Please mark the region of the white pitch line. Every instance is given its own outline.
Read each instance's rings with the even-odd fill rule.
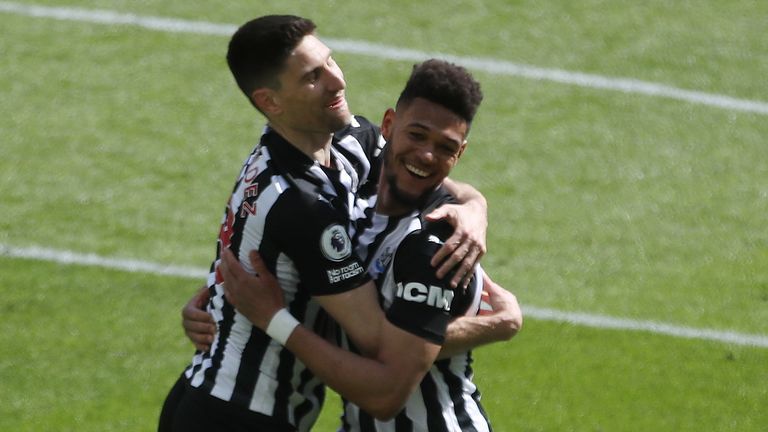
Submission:
[[[721,331],[710,329],[704,329],[680,326],[657,322],[636,320],[599,315],[576,312],[569,312],[532,306],[523,306],[524,315],[541,320],[564,322],[594,328],[639,331],[691,339],[699,339],[759,347],[768,348],[768,336],[744,334],[730,331]]]
[[[445,59],[472,69],[493,74],[513,76],[536,80],[549,81],[588,88],[601,89],[672,99],[734,111],[740,111],[768,115],[768,102],[736,98],[725,95],[682,89],[663,84],[627,78],[618,78],[556,69],[544,68],[489,58],[455,56],[447,53],[420,51],[355,40],[323,38],[331,47],[340,52],[362,55],[390,60],[419,61],[434,57]],[[114,25],[131,25],[159,31],[229,36],[237,29],[235,25],[130,14],[107,10],[99,10],[64,7],[54,7],[7,2],[0,2],[0,12],[36,17]]]
[[[199,279],[203,280],[207,278],[208,271],[197,268],[172,265],[166,265],[137,260],[102,257],[94,254],[88,254],[37,247],[16,248],[0,244],[0,256],[46,261],[68,265],[73,264],[87,266],[94,266],[131,272]]]
[[[576,312],[569,312],[533,306],[523,306],[524,315],[531,318],[549,321],[565,322],[582,326],[601,329],[640,331],[683,338],[707,340],[755,347],[768,348],[768,336],[679,326],[656,322],[635,320]],[[84,254],[75,252],[36,247],[18,248],[0,244],[0,256],[46,261],[67,265],[94,266],[125,271],[198,279],[205,279],[208,271],[201,269],[175,265],[165,265],[151,262],[103,257],[93,254]]]

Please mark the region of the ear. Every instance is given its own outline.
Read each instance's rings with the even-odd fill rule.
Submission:
[[[391,135],[393,132],[393,126],[396,115],[396,113],[393,108],[389,108],[384,114],[381,124],[381,133],[383,138],[389,143]]]
[[[460,159],[464,152],[467,146],[467,140],[465,139],[461,145],[457,154],[457,158],[456,156],[457,162],[459,158]]]
[[[282,112],[282,108],[278,102],[274,90],[264,87],[256,89],[251,93],[251,99],[258,109],[267,115],[271,116],[276,115]]]

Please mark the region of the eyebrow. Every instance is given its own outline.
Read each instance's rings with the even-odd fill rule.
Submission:
[[[406,127],[412,127],[420,129],[425,131],[429,131],[433,129],[420,122],[416,121],[415,121],[406,125]],[[458,147],[460,147],[462,143],[458,140],[446,136],[445,139],[449,142],[456,145]]]

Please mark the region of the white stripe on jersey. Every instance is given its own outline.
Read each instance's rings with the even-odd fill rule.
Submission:
[[[252,323],[236,309],[234,319],[224,350],[221,365],[217,372],[215,383],[210,393],[214,396],[224,400],[230,400],[233,393],[242,356],[242,351],[250,339],[252,331]],[[239,260],[246,271],[250,273],[254,272],[247,254],[252,250],[258,250],[262,239],[267,212],[258,212],[254,215],[248,217],[243,228],[243,239],[239,252]],[[287,188],[287,184],[282,177],[272,176],[272,182],[261,193],[256,201],[256,208],[271,208],[282,192]],[[211,311],[217,323],[223,319],[222,310],[224,303],[224,295],[223,288],[219,283],[216,287],[216,294],[212,299],[214,307]],[[271,365],[266,370],[272,370],[279,361],[279,351],[283,348],[279,345],[271,345],[266,352],[262,365]],[[246,182],[241,182],[233,197],[231,208],[233,212],[237,211],[244,196]],[[258,160],[249,168],[248,173],[257,168],[258,172],[268,169],[264,157]],[[268,408],[258,412],[271,413],[274,401],[271,397],[269,400],[251,401],[251,405],[258,404],[267,404]],[[202,377],[210,363],[199,370],[192,385],[202,383]],[[260,386],[267,385],[269,389],[274,390],[276,383],[272,386],[267,382],[263,383],[259,382]],[[269,157],[267,148],[260,149]],[[241,197],[236,206],[234,197]],[[216,343],[221,333],[217,332]],[[212,347],[212,352],[219,351]],[[270,392],[261,394],[274,394]],[[243,174],[247,175],[245,169]]]
[[[355,238],[359,229],[356,225],[366,219],[366,211],[371,211],[375,206],[377,195],[374,195],[366,198],[360,197],[355,200],[355,205],[351,210],[351,225],[349,233],[351,238]],[[367,249],[368,243],[364,243],[363,247],[359,246],[360,239],[356,245],[355,245],[358,256],[363,261],[365,261],[365,257],[358,254],[362,253],[367,256]],[[386,225],[374,233],[368,235],[372,237],[382,231],[386,226]],[[366,234],[366,230],[364,228],[362,233]]]
[[[213,388],[210,393],[215,396],[226,401],[230,399],[234,390],[234,386],[239,365],[241,360],[242,348],[251,336],[252,323],[241,314],[237,313],[234,318],[234,323],[232,326],[229,337],[225,346],[223,358],[221,362],[221,366],[217,374],[217,379]]]
[[[274,409],[275,400],[273,396],[278,386],[277,380],[272,376],[262,373],[257,381],[254,395],[258,395],[261,397],[255,397],[251,399],[249,408],[254,411],[264,413],[272,413]],[[270,341],[267,351],[262,361],[261,366],[265,371],[274,370],[279,364],[279,354],[283,347],[274,341]]]
[[[451,432],[463,432],[458,419],[455,406],[449,395],[450,393],[442,372],[433,366],[429,373],[438,389],[437,393],[442,410],[442,416],[446,423],[447,430]],[[489,431],[486,420],[478,408],[472,396],[477,387],[469,380],[462,380],[463,390],[461,397],[464,403],[464,411],[462,414],[475,419],[472,424],[479,432]],[[466,368],[466,357],[462,356],[455,356],[450,361],[451,364],[450,369],[454,376],[463,376],[464,369]]]
[[[262,240],[268,212],[260,211],[256,211],[256,214],[248,217],[243,228],[242,241],[239,249],[238,258],[244,269],[249,273],[253,274],[255,271],[252,266],[248,255],[251,250],[258,250]],[[288,183],[284,178],[277,176],[272,176],[270,184],[264,188],[256,201],[256,208],[270,209],[278,199],[281,194],[288,188]],[[221,288],[217,285],[217,294]],[[244,195],[239,190],[239,195]],[[233,207],[235,210],[239,207]]]
[[[331,147],[331,152],[336,158],[337,163],[341,163],[344,167],[340,167],[340,181],[347,191],[347,195],[345,198],[347,209],[352,209],[355,204],[356,196],[359,185],[359,179],[352,165],[344,156],[344,155],[333,147]],[[352,139],[359,147],[359,144],[355,138],[347,136],[347,138]],[[368,172],[370,169],[370,163],[366,169],[366,177]],[[352,221],[351,219],[347,230],[347,232],[352,225]]]
[[[370,161],[368,161],[360,143],[354,136],[348,135],[339,140],[337,145],[347,151],[353,154],[356,159],[361,163],[362,167],[359,177],[355,179],[354,188],[350,188],[351,191],[356,192],[357,188],[359,185],[359,179],[366,179],[370,173],[371,167]],[[356,174],[356,170],[350,166],[342,171],[346,171]],[[349,161],[344,157],[340,157],[340,158],[344,163],[349,164]],[[341,153],[337,151],[334,147],[330,148],[339,156],[341,156]]]
[[[277,258],[276,263],[276,268],[275,277],[280,281],[280,285],[283,291],[285,304],[290,304],[295,298],[298,288],[300,278],[293,261],[286,255],[284,253],[280,253]]]
[[[253,326],[249,320],[235,309],[232,325],[223,350],[220,367],[216,371],[216,376],[210,394],[223,400],[231,400],[233,395],[241,363],[243,351],[251,339]],[[282,176],[272,175],[269,183],[263,185],[255,202],[256,209],[262,210],[248,215],[242,228],[242,234],[238,259],[248,273],[254,273],[248,254],[251,250],[259,250],[269,212],[284,191],[291,186]],[[259,376],[249,404],[249,409],[268,415],[274,412],[276,400],[274,396],[279,384],[277,371],[281,361],[280,355],[284,348],[274,341],[270,341],[259,364]],[[242,170],[237,187],[231,196],[230,207],[231,212],[239,212],[244,200],[246,187],[250,187],[250,182],[242,180],[268,170],[267,161],[271,156],[267,147],[261,147],[261,156],[257,150],[249,158],[247,163],[252,164]],[[275,275],[280,279],[287,305],[294,300],[298,288],[299,276],[293,263],[285,254],[280,253],[277,258]],[[204,383],[206,371],[214,365],[210,356],[201,353],[194,356],[191,367],[186,372],[192,386],[198,387]],[[224,295],[222,285],[215,285],[216,295],[211,298],[212,308],[211,312],[217,322],[223,320]],[[313,323],[320,305],[310,301],[305,312],[305,323]],[[306,368],[300,363],[296,361],[293,388],[300,387],[301,372]],[[211,351],[218,353],[221,333],[217,332]],[[297,420],[292,406],[288,406],[288,418],[292,423]],[[312,394],[303,394],[309,399],[313,400],[316,406],[320,406],[318,398]],[[305,384],[311,389],[321,381],[314,379]],[[301,423],[311,424],[315,418],[310,414]],[[209,281],[214,282],[216,278],[214,270],[209,276]],[[220,260],[214,264],[218,267]]]
[[[375,281],[387,269],[401,240],[409,233],[422,228],[416,212],[413,213],[396,221],[397,225],[385,232],[393,219],[375,212],[372,216],[372,226],[360,234],[356,251],[361,260],[366,263],[369,274]],[[385,304],[385,309],[391,302]],[[381,235],[386,235],[382,240]]]

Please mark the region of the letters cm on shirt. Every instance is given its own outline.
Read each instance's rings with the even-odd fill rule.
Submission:
[[[454,291],[450,289],[446,289],[433,285],[427,286],[418,282],[410,282],[406,283],[398,283],[397,286],[396,296],[410,302],[425,303],[431,306],[444,309],[446,311],[450,311],[451,306],[454,296]]]

